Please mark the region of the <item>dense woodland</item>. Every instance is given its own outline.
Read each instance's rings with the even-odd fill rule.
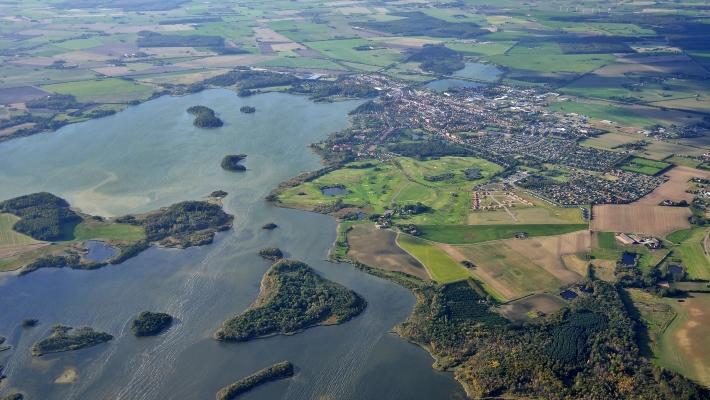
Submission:
[[[225,230],[230,228],[233,220],[233,216],[226,214],[219,205],[201,201],[186,201],[172,205],[157,212],[149,214],[142,223],[145,229],[148,241],[158,242],[170,239],[177,241],[180,246],[184,247],[203,244],[211,242],[215,232]]]
[[[131,323],[131,331],[136,336],[151,336],[156,335],[167,329],[171,324],[174,318],[170,315],[165,313],[159,313],[144,311],[139,314]]]
[[[292,363],[288,361],[282,361],[260,370],[225,387],[218,391],[216,395],[216,400],[231,400],[236,398],[240,395],[249,391],[260,385],[268,382],[293,376],[294,372],[294,367]]]
[[[226,170],[239,172],[242,171],[246,171],[246,167],[240,163],[247,157],[245,154],[239,154],[235,155],[225,155],[221,162],[221,167]]]
[[[262,291],[255,305],[243,313],[226,321],[215,335],[216,339],[227,341],[244,341],[259,337],[275,334],[289,334],[326,321],[330,323],[341,323],[361,313],[366,308],[366,301],[356,293],[338,284],[321,277],[307,265],[301,262],[292,260],[282,260],[271,267],[264,276],[262,283]]]
[[[71,351],[94,346],[113,339],[113,336],[109,334],[95,331],[89,327],[73,328],[66,326],[58,325],[53,328],[52,334],[48,337],[36,343],[32,347],[32,354],[35,356],[40,356],[44,354]]]
[[[11,199],[0,203],[0,212],[9,213],[21,218],[12,228],[16,231],[27,235],[37,240],[48,241],[71,239],[74,227],[83,219],[70,209],[70,205],[65,200],[47,192],[40,192]]]
[[[266,247],[268,248],[263,248],[259,250],[259,254],[262,258],[273,261],[276,261],[282,258],[283,258],[283,253],[279,248],[275,247]]]
[[[223,126],[223,121],[215,115],[214,110],[205,106],[198,105],[187,108],[187,112],[195,116],[193,123],[196,127],[203,128],[215,128]]]
[[[426,45],[411,54],[407,60],[412,61],[419,62],[421,69],[427,71],[439,74],[447,75],[464,68],[463,56],[457,52],[442,45]]]
[[[679,375],[662,369],[643,357],[637,344],[637,334],[640,328],[630,315],[617,287],[601,281],[595,281],[588,284],[583,294],[571,303],[570,308],[535,323],[511,323],[491,311],[474,286],[459,283],[441,287],[430,286],[426,284],[411,285],[418,299],[412,316],[397,329],[401,335],[427,347],[437,359],[436,366],[443,369],[454,368],[456,377],[464,386],[471,397],[526,397],[552,399],[580,398],[591,399],[637,398],[642,399],[705,399],[709,394],[706,390]]]

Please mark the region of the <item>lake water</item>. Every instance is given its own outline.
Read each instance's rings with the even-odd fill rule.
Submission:
[[[333,197],[347,195],[349,192],[346,188],[342,187],[328,187],[326,188],[322,188],[321,191],[324,195]]]
[[[452,89],[467,88],[484,86],[483,82],[493,82],[497,81],[503,72],[493,65],[473,62],[466,62],[464,68],[453,73],[451,78],[440,79],[427,83],[425,86],[430,89],[441,92]]]
[[[234,230],[218,234],[214,244],[185,250],[152,248],[122,264],[91,271],[41,270],[21,277],[0,273],[0,332],[15,349],[0,354],[8,378],[0,394],[20,389],[31,399],[212,399],[219,388],[272,363],[286,359],[296,364],[295,378],[267,384],[242,397],[246,399],[434,399],[464,398],[464,393],[450,374],[433,371],[431,357],[423,350],[388,333],[410,313],[415,299],[406,289],[348,266],[324,261],[335,236],[336,222],[328,216],[274,207],[262,200],[278,182],[319,166],[319,160],[306,146],[347,125],[347,112],[357,106],[357,101],[318,105],[298,96],[274,93],[241,99],[228,90],[211,90],[183,97],[163,97],[102,119],[66,126],[59,131],[0,143],[0,200],[44,189],[64,197],[85,212],[107,216],[150,210],[179,201],[202,198],[217,188],[228,191],[224,209],[235,215]],[[344,284],[367,298],[368,308],[359,317],[339,326],[313,328],[292,336],[279,336],[243,343],[221,343],[210,338],[221,322],[249,306],[258,292],[260,279],[270,265],[256,254],[260,248],[277,245],[290,257],[305,261],[329,279]],[[73,326],[87,325],[116,336],[113,341],[88,349],[35,358],[28,349],[57,323]],[[130,320],[143,310],[169,312],[177,321],[167,332],[156,337],[136,338],[129,331]],[[185,108],[199,103],[210,107],[226,122],[224,127],[212,130],[195,129]],[[219,163],[225,154],[248,153],[250,170],[240,175],[221,170]],[[79,378],[72,384],[53,383],[66,370],[75,369]],[[36,328],[21,329],[20,322],[29,316],[41,320]],[[238,111],[244,105],[256,106],[257,113],[247,116]],[[265,231],[260,226],[273,220],[280,229]]]

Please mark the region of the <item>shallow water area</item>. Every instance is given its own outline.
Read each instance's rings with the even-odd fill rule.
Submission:
[[[14,348],[0,354],[7,381],[0,394],[21,390],[30,399],[164,399],[213,398],[217,389],[274,362],[286,359],[296,364],[296,377],[268,384],[245,395],[243,399],[433,399],[464,398],[463,392],[450,374],[433,371],[431,357],[421,349],[389,333],[393,326],[407,318],[415,301],[410,292],[392,283],[366,274],[348,265],[324,261],[335,236],[336,222],[328,216],[274,207],[263,200],[273,186],[301,172],[318,168],[320,160],[306,146],[347,125],[347,115],[359,102],[313,103],[304,97],[275,93],[240,98],[229,90],[211,90],[183,97],[161,97],[112,116],[65,127],[58,131],[0,143],[0,200],[41,190],[59,194],[84,212],[106,217],[147,211],[184,200],[201,199],[218,188],[230,194],[223,200],[226,211],[235,215],[234,229],[218,234],[212,245],[182,250],[152,248],[123,263],[93,271],[41,270],[19,277],[12,273],[0,274],[0,332]],[[269,263],[258,256],[258,249],[270,246],[280,247],[293,258],[304,261],[326,277],[359,292],[369,303],[362,315],[342,325],[309,329],[293,336],[279,336],[243,343],[221,343],[210,338],[222,322],[252,304]],[[72,326],[88,326],[115,335],[112,341],[91,348],[37,358],[30,355],[31,344],[48,335],[52,325],[59,323]],[[177,321],[168,331],[155,337],[137,338],[130,333],[130,321],[143,310],[171,313]],[[226,126],[208,130],[195,128],[186,108],[199,104],[213,108]],[[219,162],[225,154],[248,154],[250,170],[239,175],[222,170]],[[72,383],[54,383],[70,368],[78,375]],[[37,318],[41,323],[32,329],[19,327],[24,318]],[[238,110],[247,103],[260,111],[247,116]],[[273,220],[280,228],[269,232],[260,227]]]

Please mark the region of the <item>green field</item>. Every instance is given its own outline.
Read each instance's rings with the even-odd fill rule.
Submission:
[[[11,246],[35,243],[37,241],[30,237],[14,231],[12,228],[19,218],[10,214],[0,214],[0,246]]]
[[[382,48],[378,43],[369,41],[362,39],[343,39],[341,40],[333,40],[313,42],[306,42],[305,45],[319,52],[330,59],[336,60],[353,62],[382,67],[390,65],[399,62],[403,57],[401,53],[390,49]],[[373,46],[374,50],[355,50],[359,46]]]
[[[454,244],[470,244],[496,240],[513,238],[517,232],[525,232],[529,236],[547,236],[556,235],[588,229],[588,224],[534,224],[528,225],[523,224],[519,225],[419,225],[418,227],[421,232],[421,237],[425,239],[443,243]]]
[[[367,212],[382,213],[394,204],[408,204],[420,202],[432,208],[432,212],[416,215],[409,218],[406,222],[430,224],[452,224],[463,223],[467,220],[470,204],[470,187],[484,181],[493,174],[501,170],[500,166],[481,159],[468,157],[444,157],[434,160],[421,161],[405,157],[399,157],[389,162],[367,161],[354,163],[327,174],[312,181],[287,190],[278,197],[285,206],[311,210],[333,202],[336,198],[324,195],[319,188],[331,185],[344,185],[348,193],[338,197],[346,204],[363,208]],[[473,167],[481,169],[482,179],[470,181],[465,178],[464,170]],[[426,180],[425,176],[434,176],[453,172],[451,179],[435,182]]]
[[[564,54],[557,43],[535,43],[533,42],[526,45],[519,44],[509,50],[504,54],[491,56],[488,58],[495,63],[512,69],[526,71],[531,71],[543,73],[557,73],[580,74],[586,73],[594,70],[613,61],[616,58],[610,54]]]
[[[680,257],[687,271],[688,275],[691,279],[699,279],[710,280],[710,258],[705,254],[704,245],[705,237],[709,228],[693,228],[693,229],[675,232],[668,236],[668,240],[679,243],[674,250],[674,254]]]
[[[78,241],[93,239],[99,239],[121,241],[135,241],[145,239],[145,233],[143,227],[139,226],[115,223],[108,223],[86,220],[76,226],[74,232],[74,239]]]
[[[637,157],[632,157],[624,163],[621,167],[621,169],[626,171],[639,173],[652,176],[657,174],[671,166],[671,164],[666,162],[658,161]]]
[[[613,105],[609,103],[595,103],[575,101],[561,101],[552,103],[548,107],[552,110],[567,113],[574,113],[586,116],[590,118],[601,120],[607,120],[622,124],[622,125],[639,127],[643,128],[657,123],[666,125],[666,121],[654,118],[653,117],[633,108]]]
[[[153,89],[149,86],[136,83],[132,81],[115,78],[102,79],[72,82],[46,85],[42,86],[42,89],[56,93],[74,95],[79,102],[99,102],[116,103],[127,102],[133,100],[143,100],[149,97],[153,93]]]
[[[432,279],[440,283],[447,283],[466,279],[471,277],[470,273],[465,267],[458,263],[443,251],[434,245],[423,240],[408,235],[400,234],[397,239],[397,244],[424,265]]]

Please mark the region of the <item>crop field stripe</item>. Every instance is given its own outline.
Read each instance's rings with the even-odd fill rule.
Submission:
[[[437,242],[452,244],[470,244],[502,239],[509,239],[515,237],[515,233],[524,232],[530,237],[537,236],[550,236],[573,232],[588,229],[588,224],[523,224],[517,225],[503,224],[501,225],[419,225],[418,227],[422,233],[422,238]]]
[[[404,234],[399,234],[396,241],[401,248],[419,261],[427,270],[432,279],[440,283],[448,283],[463,280],[472,277],[465,268],[454,260],[445,252],[434,245],[424,240]]]

